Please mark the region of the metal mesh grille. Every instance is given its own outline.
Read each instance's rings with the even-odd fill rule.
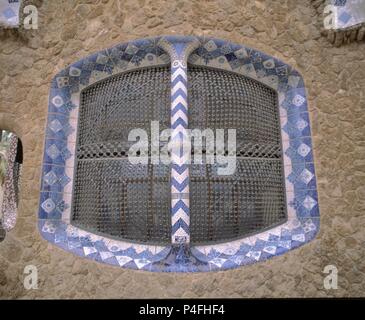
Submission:
[[[82,228],[95,232],[104,233],[122,239],[147,243],[169,243],[171,238],[170,207],[170,173],[169,166],[163,165],[132,165],[127,158],[127,152],[132,142],[128,143],[128,135],[131,129],[141,128],[147,131],[150,138],[150,128],[152,120],[159,121],[160,130],[168,128],[170,123],[170,69],[166,67],[158,67],[129,72],[101,81],[83,91],[81,95],[78,135],[76,169],[73,194],[72,223]]]
[[[190,202],[191,242],[198,243],[220,242],[243,237],[263,230],[284,222],[286,218],[285,193],[282,169],[280,130],[276,92],[260,83],[245,77],[228,72],[200,67],[190,67],[188,71],[189,83],[189,124],[190,128],[211,129],[236,129],[237,141],[237,166],[234,175],[222,176],[217,174],[217,165],[192,165],[190,186],[191,194]]]
[[[127,152],[131,144],[127,140],[130,129],[142,128],[150,134],[151,120],[159,121],[160,130],[170,127],[170,71],[168,67],[158,67],[129,72],[101,81],[83,91],[81,96],[72,216],[72,223],[84,229],[113,236],[120,239],[148,243],[170,244],[171,233],[170,204],[170,167],[165,165],[132,165],[127,158]],[[198,67],[189,67],[189,128],[232,129],[237,129],[237,169],[233,175],[221,176],[217,174],[217,165],[204,164],[191,166],[190,198],[191,238],[193,243],[223,242],[253,234],[286,221],[285,193],[283,177],[279,119],[276,92],[253,80],[228,72]]]

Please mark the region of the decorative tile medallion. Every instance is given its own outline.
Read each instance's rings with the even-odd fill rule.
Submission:
[[[137,40],[115,46],[87,57],[64,69],[55,76],[51,84],[45,142],[39,212],[39,231],[45,239],[70,252],[100,262],[132,269],[171,272],[192,272],[230,269],[268,259],[298,247],[312,240],[319,230],[319,212],[306,93],[303,78],[295,69],[281,61],[254,49],[222,40],[211,38],[169,36]],[[270,87],[278,93],[288,221],[276,227],[252,236],[222,244],[199,246],[190,246],[189,215],[189,171],[182,154],[172,152],[173,160],[171,175],[172,227],[171,246],[156,246],[124,242],[91,233],[70,224],[77,126],[81,90],[100,80],[125,71],[151,66],[171,64],[171,125],[175,139],[184,139],[184,131],[188,126],[187,77],[187,63],[197,66],[206,66],[229,71],[254,79]]]

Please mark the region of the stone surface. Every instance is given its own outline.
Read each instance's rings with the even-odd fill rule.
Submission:
[[[365,129],[365,43],[354,43],[336,48],[320,35],[316,13],[309,0],[298,2],[286,0],[275,3],[269,0],[253,1],[218,0],[204,1],[127,0],[93,1],[45,1],[38,8],[40,16],[38,30],[0,33],[0,127],[17,133],[23,141],[24,163],[17,225],[0,245],[0,298],[85,298],[252,297],[296,297],[363,296],[365,291]],[[40,173],[50,80],[60,69],[86,55],[128,40],[162,34],[190,34],[214,36],[256,48],[281,59],[297,68],[305,79],[308,93],[321,215],[321,230],[316,239],[303,247],[265,262],[229,271],[198,274],[161,274],[126,270],[82,259],[49,244],[38,235],[37,219]],[[31,264],[37,266],[39,278],[38,290],[26,290],[23,285],[24,267]],[[325,290],[323,283],[325,266],[330,264],[338,267],[338,290]]]

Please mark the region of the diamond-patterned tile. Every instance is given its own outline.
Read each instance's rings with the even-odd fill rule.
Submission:
[[[303,202],[303,206],[307,209],[309,210],[313,209],[313,208],[317,203],[317,201],[312,198],[313,197],[307,196],[306,197]]]
[[[297,150],[298,154],[302,156],[302,157],[306,157],[311,150],[311,149],[307,144],[303,143],[301,143]]]
[[[44,210],[44,211],[48,213],[52,212],[55,208],[56,206],[53,200],[49,198],[50,199],[45,200],[41,205],[41,206]]]

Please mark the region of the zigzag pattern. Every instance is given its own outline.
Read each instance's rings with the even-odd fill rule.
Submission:
[[[172,217],[172,244],[190,242],[190,235],[189,226],[190,222],[189,203],[189,170],[187,164],[188,158],[183,149],[184,140],[187,136],[186,130],[188,126],[187,107],[187,76],[186,69],[180,66],[176,68],[172,68],[171,87],[171,122],[172,132],[171,139],[173,147],[171,154],[172,163],[171,176],[171,189],[172,199],[171,205],[172,209],[171,213]]]

